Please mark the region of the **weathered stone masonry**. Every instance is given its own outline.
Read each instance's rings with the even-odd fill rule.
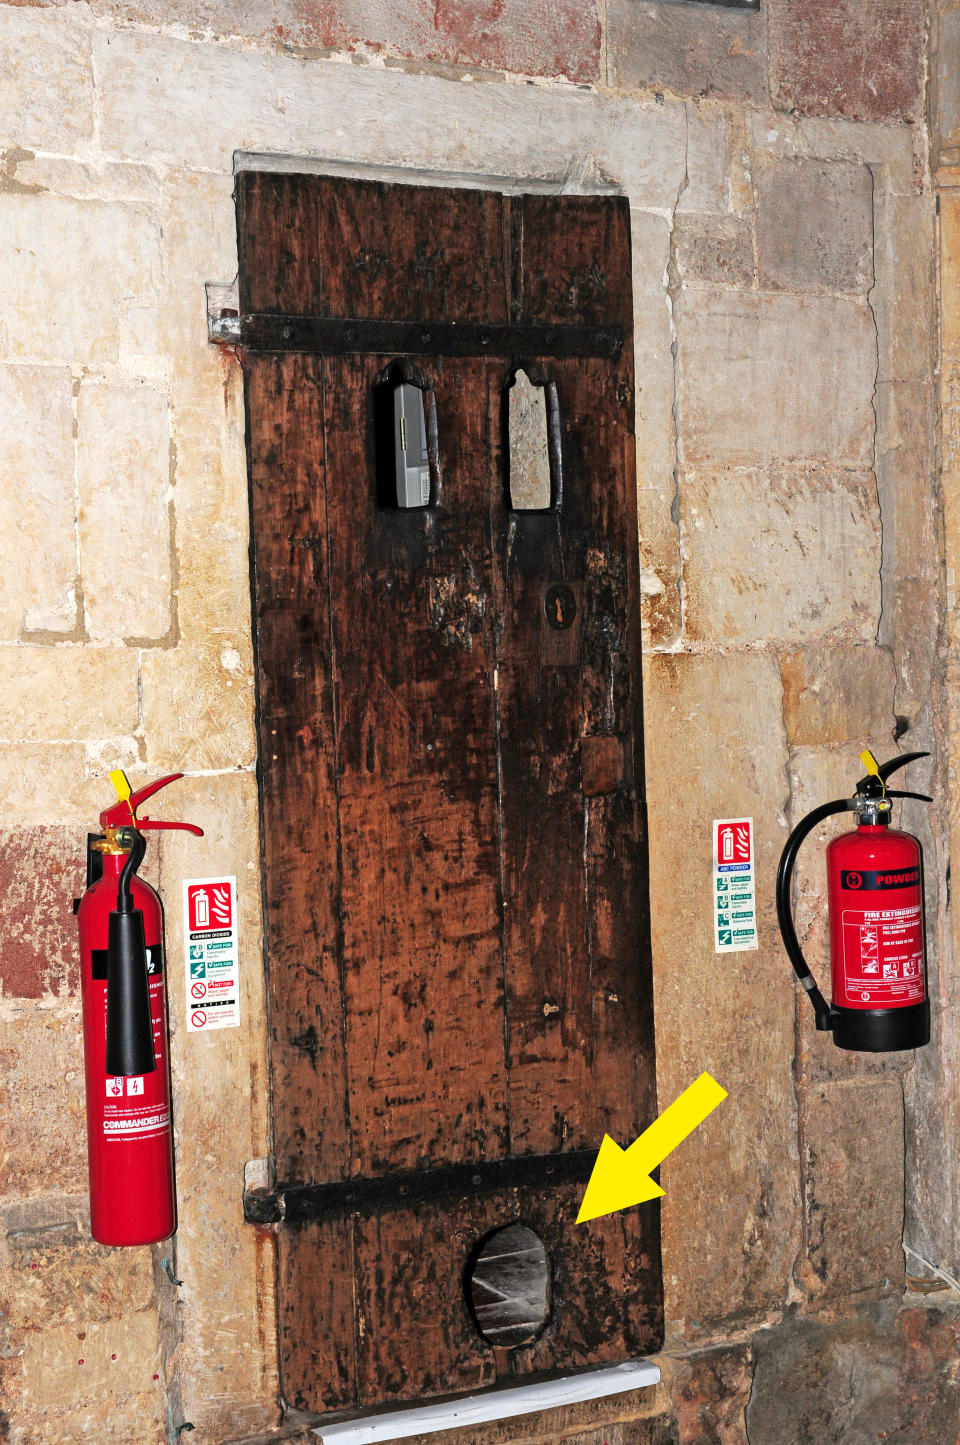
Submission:
[[[632,205],[647,736],[659,1077],[664,1105],[707,1067],[731,1098],[663,1169],[667,1344],[658,1391],[457,1436],[462,1445],[564,1440],[573,1445],[856,1440],[945,1441],[960,1429],[952,1372],[957,1326],[948,1291],[903,1304],[905,1235],[911,1277],[958,1269],[953,935],[945,879],[957,836],[955,754],[957,401],[960,370],[960,10],[954,2],[765,0],[759,11],[637,0],[561,4],[190,0],[177,6],[72,2],[0,6],[0,785],[5,808],[0,875],[0,1441],[137,1445],[172,1440],[185,1421],[199,1445],[254,1436],[277,1422],[272,1240],[241,1222],[243,1166],[268,1153],[242,383],[237,357],[207,343],[203,284],[236,274],[233,167],[239,152],[310,156],[350,166],[622,187]],[[119,765],[140,781],[180,767],[190,775],[165,796],[165,813],[202,823],[203,840],[172,835],[151,857],[168,905],[180,1226],[174,1245],[118,1253],[92,1245],[86,1224],[82,1062],[71,899],[80,885],[84,833],[110,794],[107,771]],[[817,802],[846,790],[863,745],[889,755],[895,741],[936,754],[910,781],[931,784],[935,809],[908,817],[926,844],[936,1041],[915,1060],[843,1056],[813,1030],[775,937],[771,882],[788,826]],[[187,1039],[178,985],[180,879],[228,871],[239,877],[244,951],[243,1028]],[[761,950],[716,959],[702,888],[710,818],[752,813],[760,840]],[[812,842],[798,888],[811,957],[824,957],[822,872]]]

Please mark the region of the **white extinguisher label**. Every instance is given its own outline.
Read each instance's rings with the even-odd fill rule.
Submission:
[[[754,835],[752,818],[713,820],[713,882],[715,951],[719,953],[757,949]]]
[[[184,881],[184,904],[187,1022],[190,1033],[240,1025],[239,972],[239,943],[235,876]]]
[[[923,921],[920,901],[894,909],[843,909],[841,914],[845,993],[837,1000],[842,1006],[883,1008],[924,1002],[925,993],[923,958]]]

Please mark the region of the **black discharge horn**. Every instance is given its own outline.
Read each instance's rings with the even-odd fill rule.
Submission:
[[[131,882],[144,857],[147,840],[133,827],[121,830],[117,839],[124,845],[130,844],[130,852],[120,875],[116,910],[110,912],[108,923],[106,1030],[106,1074],[113,1076],[142,1076],[156,1069],[143,912],[132,905]]]

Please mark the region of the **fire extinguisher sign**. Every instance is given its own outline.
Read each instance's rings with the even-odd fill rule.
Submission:
[[[184,904],[187,1020],[188,1031],[196,1033],[240,1025],[238,932],[236,880],[233,876],[184,881]]]
[[[757,949],[755,869],[753,820],[749,818],[713,820],[713,850],[715,951],[719,953]]]

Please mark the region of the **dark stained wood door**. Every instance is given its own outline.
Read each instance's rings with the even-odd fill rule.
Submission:
[[[620,198],[521,196],[248,171],[238,179],[242,333],[247,398],[276,1189],[245,1200],[248,1219],[277,1225],[282,1383],[289,1404],[317,1412],[446,1394],[540,1371],[584,1367],[655,1350],[662,1339],[658,1212],[655,1204],[577,1227],[578,1203],[604,1131],[626,1144],[656,1116],[641,719],[629,214]],[[539,1235],[550,1259],[550,1314],[536,1338],[504,1347],[482,1336],[468,1302],[470,1263],[487,1235],[518,1221]],[[399,360],[435,406],[430,506],[385,507],[377,483],[374,392]],[[553,389],[553,506],[532,512],[510,506],[505,392],[520,364]]]

